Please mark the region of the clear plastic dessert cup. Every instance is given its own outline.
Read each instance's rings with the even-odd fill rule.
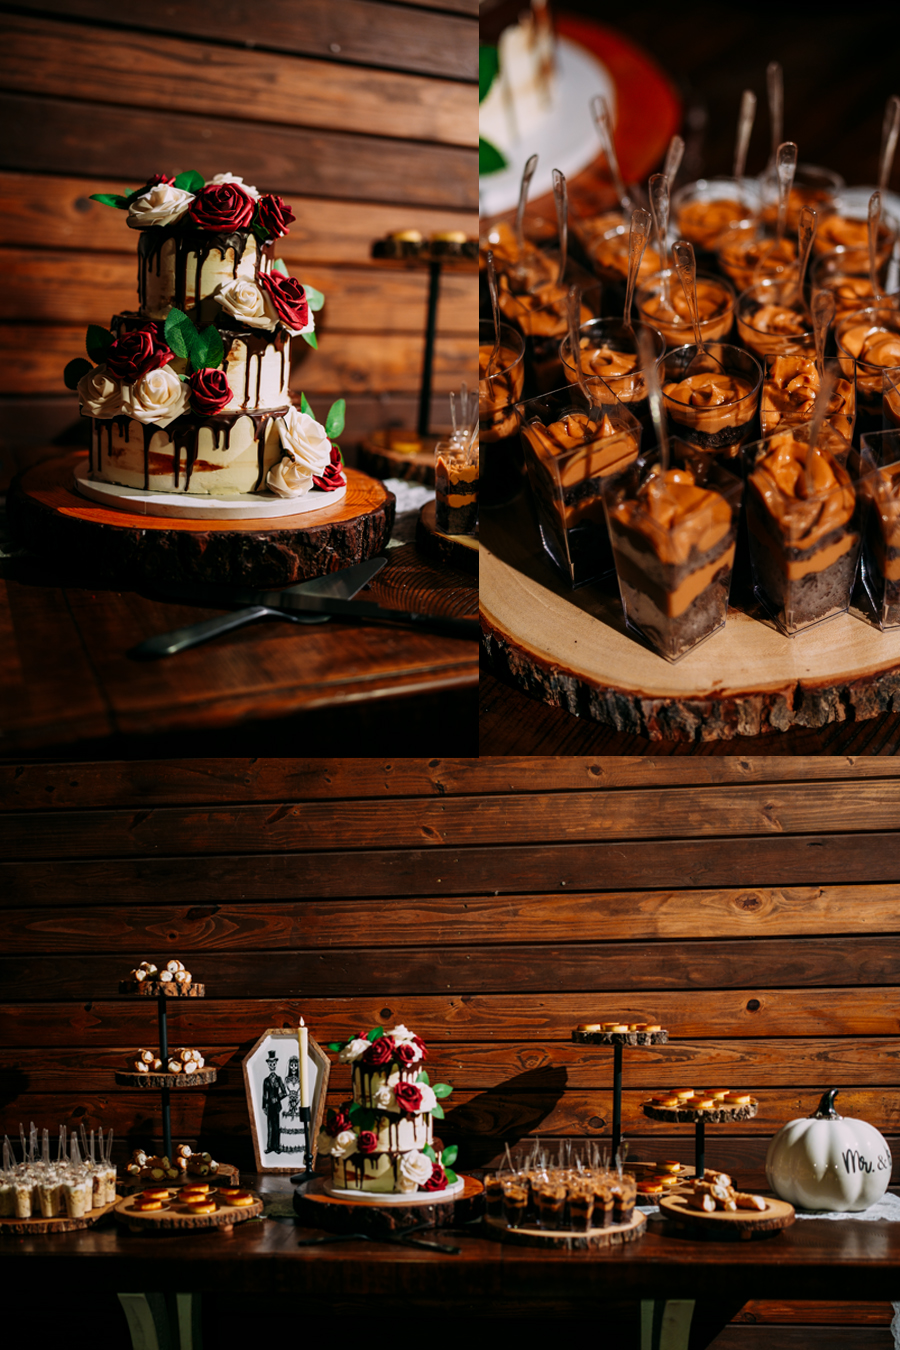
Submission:
[[[875,305],[876,299],[870,283],[868,250],[837,249],[813,259],[811,270],[812,293],[822,289],[831,290],[835,300],[835,318],[840,319],[847,314]],[[882,298],[895,305],[900,298],[900,291],[887,292],[890,268],[888,255],[877,268],[877,277]]]
[[[825,167],[802,163],[797,163],[786,212],[786,230],[796,235],[803,206],[809,206],[816,210],[819,224],[835,210],[838,197],[845,186],[845,181],[841,175]],[[777,220],[778,206],[778,182],[774,174],[770,176],[762,175],[759,181],[764,204],[761,213],[761,220],[768,226],[774,227]]]
[[[521,1227],[526,1223],[528,1210],[529,1196],[529,1188],[525,1182],[517,1179],[503,1182],[503,1215],[509,1228],[516,1228]]]
[[[732,177],[701,179],[680,188],[672,195],[671,204],[672,228],[676,238],[682,238],[692,243],[696,253],[714,254],[719,237],[730,229],[737,227],[749,227],[756,221],[761,205],[760,185],[754,180],[737,180]]]
[[[843,436],[824,424],[810,461],[808,450],[809,425],[786,427],[746,447],[746,514],[754,595],[782,633],[789,637],[849,610],[860,547],[860,504],[849,459],[852,448]]]
[[[614,1207],[613,1216],[615,1224],[622,1224],[630,1222],[632,1218],[637,1194],[637,1184],[636,1179],[632,1174],[622,1173],[615,1178],[612,1184],[613,1188]]]
[[[860,575],[874,620],[882,630],[900,627],[900,429],[893,428],[861,436],[859,493],[862,503],[862,528],[863,540]]]
[[[768,279],[755,283],[742,292],[737,301],[737,333],[744,346],[764,362],[765,358],[781,355],[794,355],[815,351],[815,342],[811,319],[805,307],[795,279],[785,280]]]
[[[852,188],[838,197],[834,204],[834,212],[819,220],[812,250],[816,256],[820,256],[839,249],[856,254],[862,253],[868,260],[868,213],[869,193],[863,194]],[[898,238],[898,222],[894,215],[883,208],[877,237],[876,258],[880,266],[887,260]]]
[[[485,271],[487,267],[487,253],[491,251],[496,273],[515,277],[519,284],[530,287],[552,279],[556,273],[556,268],[548,253],[526,237],[521,255],[513,227],[507,221],[488,222],[479,241],[479,261],[481,270]]]
[[[900,311],[893,305],[886,304],[857,311],[843,316],[835,325],[834,332],[838,353],[853,357],[856,361],[857,398],[861,429],[866,432],[881,429],[883,408],[884,374],[900,368]]]
[[[550,1230],[564,1229],[567,1194],[566,1186],[560,1182],[547,1181],[536,1184],[534,1191],[539,1227]]]
[[[601,289],[594,278],[576,263],[568,261],[562,284],[557,284],[555,271],[553,279],[530,294],[518,293],[501,283],[499,298],[502,316],[521,331],[526,340],[526,392],[528,396],[555,388],[564,381],[559,356],[559,343],[568,330],[568,289],[574,283],[581,289],[580,322],[585,323],[599,314],[601,305]]]
[[[595,273],[603,283],[603,315],[611,317],[622,315],[624,304],[629,261],[630,221],[612,226],[585,241],[585,248]],[[643,255],[638,273],[638,285],[647,282],[654,273],[660,270],[662,263],[655,246],[648,243]]]
[[[670,467],[663,472],[656,446],[610,483],[604,494],[608,525],[626,624],[667,660],[674,663],[725,625],[743,487],[742,479],[711,456],[676,438],[670,442]]]
[[[694,344],[677,348],[666,354],[661,369],[663,400],[671,433],[724,460],[737,459],[742,444],[755,432],[760,391],[763,377],[761,366],[751,354],[730,344],[708,343],[702,351]]]
[[[667,269],[650,278],[647,284],[638,289],[636,300],[638,311],[643,322],[658,329],[670,349],[694,340],[694,331],[687,302],[680,280],[674,270]],[[730,283],[724,278],[698,272],[697,279],[697,293],[701,335],[704,341],[724,341],[730,336],[734,321],[735,293]]]
[[[582,368],[587,385],[597,384],[596,376],[648,429],[651,421],[645,383],[640,369],[639,346],[641,335],[646,333],[652,344],[658,361],[665,351],[665,342],[659,330],[649,325],[638,323],[629,326],[620,318],[593,319],[581,325],[579,332]],[[560,343],[559,354],[564,379],[570,383],[578,383],[571,352],[570,340],[567,334]],[[604,402],[604,395],[601,388],[597,397]]]
[[[600,381],[590,390],[594,403],[587,400],[579,387],[572,384],[524,403],[520,410],[525,461],[542,547],[550,562],[573,588],[599,580],[614,569],[603,506],[603,485],[636,460],[640,452],[641,424],[606,388],[604,403],[599,402]]]
[[[478,516],[479,460],[479,442],[477,437],[468,445],[443,440],[435,444],[435,513],[437,530],[449,535],[473,535],[477,533]]]
[[[764,438],[782,426],[802,424],[811,421],[815,399],[819,391],[820,381],[815,358],[811,354],[769,357],[760,404],[760,428]],[[826,372],[830,372],[835,382],[825,420],[848,441],[852,440],[856,419],[856,362],[851,358],[843,355],[825,360]]]
[[[900,369],[896,370],[885,370],[883,376],[883,397],[882,402],[883,430],[900,429]]]
[[[717,245],[718,266],[730,279],[739,293],[755,282],[771,278],[778,278],[796,267],[797,252],[796,237],[788,234],[779,239],[771,232],[756,224],[732,226],[720,236]]]
[[[522,486],[521,451],[519,441],[519,417],[516,407],[523,395],[525,342],[520,332],[506,325],[500,326],[500,348],[491,361],[494,350],[494,329],[492,321],[482,321],[479,326],[479,438],[484,447],[480,486],[480,504],[488,508],[512,501]]]

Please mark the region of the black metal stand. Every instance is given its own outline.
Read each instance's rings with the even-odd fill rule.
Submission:
[[[623,1044],[617,1041],[614,1045],[614,1063],[613,1086],[614,1095],[613,1104],[612,1149],[612,1157],[614,1166],[620,1149],[621,1141],[622,1096],[623,1076]]]
[[[296,1186],[306,1186],[313,1178],[313,1171],[311,1163],[312,1152],[310,1135],[311,1117],[311,1108],[300,1106],[299,1110],[304,1132],[304,1171],[295,1175],[290,1178],[291,1183]]]
[[[705,1169],[705,1122],[701,1119],[697,1119],[695,1130],[695,1175],[698,1180],[703,1180]]]
[[[167,1068],[169,1056],[168,1051],[167,1026],[167,1000],[165,995],[161,993],[157,997],[158,1009],[158,1020],[160,1049],[159,1056],[163,1066],[163,1072]],[[163,1087],[161,1091],[162,1103],[162,1114],[164,1149],[164,1156],[168,1158],[170,1167],[173,1163],[171,1128],[170,1091],[169,1087]]]
[[[428,303],[417,431],[420,437],[427,438],[429,426],[435,333],[440,284],[441,266],[440,262],[432,261],[429,265],[429,288]]]

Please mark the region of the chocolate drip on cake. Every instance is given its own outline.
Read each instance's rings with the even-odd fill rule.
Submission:
[[[210,233],[182,220],[171,226],[156,226],[140,231],[138,241],[138,288],[141,310],[147,308],[147,276],[152,270],[158,278],[162,268],[162,254],[165,244],[171,240],[175,248],[174,269],[174,306],[189,313],[186,302],[187,292],[188,256],[195,255],[194,293],[195,301],[193,308],[199,309],[202,268],[214,251],[224,260],[229,250],[233,251],[232,276],[236,279],[251,232],[247,230],[218,233]],[[266,270],[271,250],[271,244],[258,247],[258,261],[255,274]]]

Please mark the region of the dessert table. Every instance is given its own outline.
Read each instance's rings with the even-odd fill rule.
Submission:
[[[458,1248],[458,1252],[356,1239],[298,1246],[322,1235],[280,1218],[248,1221],[226,1238],[216,1232],[153,1234],[132,1233],[110,1222],[85,1232],[14,1239],[4,1244],[4,1266],[12,1287],[29,1297],[51,1287],[57,1297],[87,1291],[96,1298],[123,1293],[135,1298],[161,1291],[190,1291],[226,1305],[232,1318],[242,1297],[256,1296],[269,1308],[279,1296],[289,1295],[307,1316],[321,1314],[334,1319],[419,1311],[452,1326],[474,1316],[564,1320],[590,1317],[620,1324],[615,1344],[650,1350],[686,1350],[690,1325],[692,1350],[708,1345],[748,1300],[840,1299],[858,1301],[888,1301],[897,1294],[900,1259],[900,1224],[807,1219],[773,1236],[749,1241],[697,1238],[672,1230],[653,1218],[638,1242],[576,1254],[499,1244],[472,1231],[445,1229],[424,1235],[428,1242]],[[282,1214],[288,1211],[291,1186],[286,1178],[243,1176],[244,1180]],[[182,1297],[182,1319],[190,1324],[190,1300]],[[182,1350],[193,1342],[182,1336]]]

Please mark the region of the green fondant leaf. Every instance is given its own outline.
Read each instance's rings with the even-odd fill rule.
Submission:
[[[384,1030],[382,1026],[377,1026],[368,1031],[366,1038],[370,1043],[384,1036]],[[308,406],[302,409],[311,413]],[[305,403],[305,396],[302,396],[302,399]]]
[[[313,411],[306,398],[305,393],[301,393],[301,411],[305,414],[314,417]],[[372,1034],[369,1033],[368,1039],[372,1040]]]
[[[309,307],[313,312],[317,312],[322,309],[325,301],[324,294],[315,288],[304,284],[304,291]]]
[[[197,335],[191,345],[191,362],[195,370],[207,368],[219,368],[224,362],[224,348],[221,335],[216,327],[210,325]]]
[[[507,166],[507,161],[500,151],[486,140],[479,138],[479,175],[488,175],[499,171]]]
[[[311,331],[302,333],[301,335],[308,344],[315,349],[317,349],[317,340],[314,332]]]
[[[174,182],[174,186],[180,189],[193,193],[195,193],[205,186],[205,179],[197,171],[192,170],[185,171],[177,175]]]
[[[266,244],[271,239],[271,232],[265,229],[260,223],[257,222],[252,225],[252,232],[258,243],[262,245]]]
[[[433,1162],[436,1162],[436,1155],[432,1145],[425,1145],[421,1152]]]
[[[92,364],[83,358],[76,358],[67,364],[64,371],[64,381],[67,388],[74,391],[82,377],[94,368]]]
[[[430,1084],[430,1080],[427,1071],[423,1070],[419,1073],[416,1081],[420,1083]]]
[[[431,1113],[434,1118],[439,1119],[445,1118],[445,1114],[443,1109],[438,1102],[432,1109]]]
[[[90,324],[86,334],[86,347],[88,354],[94,362],[99,364],[104,361],[109,348],[114,341],[112,333],[98,325]]]
[[[455,1162],[458,1155],[458,1146],[454,1144],[447,1147],[442,1152],[440,1161],[445,1170]]]
[[[330,438],[338,436],[344,431],[346,404],[345,399],[339,399],[331,406],[326,419],[325,427],[326,433]]]
[[[499,59],[498,50],[496,46],[486,44],[479,46],[479,104],[484,100],[499,70]]]
[[[173,308],[169,313],[165,321],[164,331],[167,343],[176,356],[185,359],[189,359],[192,345],[196,338],[196,330],[190,318],[180,309]]]
[[[453,1090],[452,1086],[448,1084],[439,1083],[434,1085],[434,1091],[437,1098],[442,1099],[450,1096]]]
[[[335,1042],[330,1043],[326,1043],[326,1048],[334,1052],[340,1052],[343,1048],[343,1043]]]
[[[458,1180],[458,1176],[452,1169],[445,1168],[445,1175],[448,1185],[454,1185]]]
[[[99,193],[97,194],[91,194],[89,199],[113,207],[121,209],[127,209],[128,198],[119,194]]]
[[[276,258],[272,264],[272,270],[277,272],[287,277],[289,274],[287,267],[282,258]],[[308,295],[308,289],[307,291],[307,297]]]
[[[362,1105],[359,1103],[354,1102],[349,1106],[348,1111],[349,1118],[354,1121],[360,1116],[364,1109]]]

